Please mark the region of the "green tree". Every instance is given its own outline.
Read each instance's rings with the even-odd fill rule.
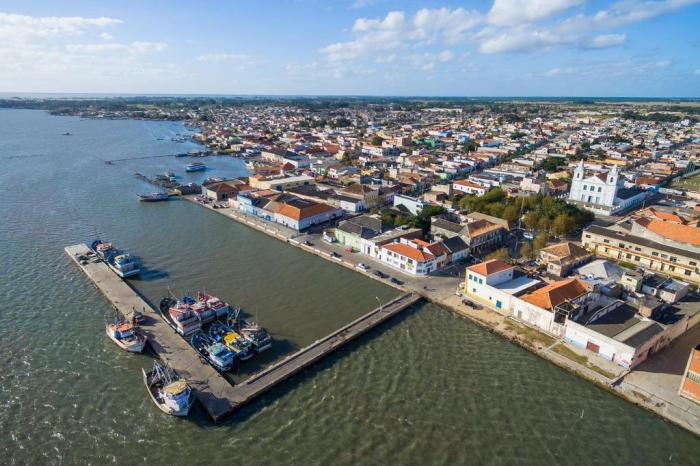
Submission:
[[[529,241],[524,241],[520,248],[520,256],[524,259],[530,260],[533,258],[533,254],[534,252],[532,246]]]
[[[542,248],[546,247],[548,240],[548,235],[545,233],[541,233],[534,239],[533,244],[533,248],[534,252],[538,252]]]
[[[573,225],[572,219],[568,215],[564,214],[558,214],[552,222],[552,229],[556,235],[561,236],[565,235],[569,232]]]
[[[528,230],[535,230],[538,228],[540,217],[534,210],[528,212],[524,217],[523,222],[525,226]]]
[[[503,260],[504,261],[508,261],[510,258],[508,251],[508,249],[504,247],[496,250],[492,252],[486,256],[486,260],[497,259]]]
[[[383,140],[379,135],[376,134],[372,136],[371,140],[371,144],[375,146],[379,146],[382,144]]]

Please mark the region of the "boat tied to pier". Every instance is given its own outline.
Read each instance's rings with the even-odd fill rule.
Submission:
[[[111,243],[102,241],[98,239],[91,244],[91,249],[118,275],[122,278],[126,278],[140,274],[141,268],[139,260],[125,252],[114,247]]]
[[[214,341],[201,331],[192,334],[191,344],[200,356],[216,369],[221,372],[225,372],[231,369],[236,361],[236,355],[227,346],[222,343]]]
[[[195,400],[194,393],[185,380],[179,377],[169,366],[160,364],[155,360],[153,369],[147,372],[142,368],[143,379],[152,400],[160,410],[170,415],[181,417],[187,416]]]
[[[170,325],[182,336],[186,337],[200,330],[202,326],[202,322],[198,315],[193,310],[191,306],[185,302],[168,297],[165,297],[160,300],[159,307],[161,314]]]
[[[137,327],[132,323],[115,319],[114,322],[106,325],[106,333],[111,340],[121,348],[128,352],[141,353],[146,345],[147,337],[139,332]]]
[[[216,321],[212,325],[209,331],[210,337],[215,341],[222,343],[235,354],[237,358],[243,361],[250,359],[254,354],[254,350],[251,343],[236,332],[232,328],[220,321]]]

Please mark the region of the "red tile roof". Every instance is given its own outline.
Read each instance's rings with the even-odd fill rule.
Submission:
[[[577,278],[571,278],[571,279],[555,282],[526,295],[522,296],[522,300],[535,305],[541,308],[551,310],[568,300],[572,300],[588,292],[589,288],[585,283]]]
[[[384,245],[383,248],[396,253],[402,256],[415,260],[419,262],[425,262],[434,259],[434,257],[431,253],[422,251],[405,244],[401,243],[389,243],[391,244]]]
[[[499,259],[494,259],[474,265],[472,265],[466,269],[483,276],[487,276],[503,271],[507,270],[513,267],[509,264]]]

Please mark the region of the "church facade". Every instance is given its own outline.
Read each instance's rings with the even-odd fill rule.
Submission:
[[[613,166],[609,171],[586,176],[583,159],[574,171],[569,197],[569,201],[577,204],[600,215],[613,215],[633,207],[642,202],[646,197],[646,192],[641,190],[624,188],[617,166]]]

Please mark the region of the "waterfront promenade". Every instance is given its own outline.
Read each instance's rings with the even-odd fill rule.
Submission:
[[[674,391],[677,377],[664,377],[664,370],[658,370],[656,374],[644,370],[654,361],[663,360],[676,344],[655,355],[638,369],[630,372],[599,356],[580,349],[564,341],[545,334],[512,317],[503,315],[482,302],[477,307],[465,305],[458,293],[458,286],[463,280],[464,270],[456,265],[426,277],[417,277],[406,274],[379,262],[368,256],[345,251],[343,246],[322,241],[320,233],[300,233],[280,225],[247,215],[233,208],[213,209],[211,205],[198,202],[191,196],[184,196],[190,201],[284,242],[405,292],[415,293],[430,301],[469,319],[483,328],[527,349],[554,364],[587,380],[700,436],[700,407],[680,398]],[[400,279],[402,283],[397,284],[373,274],[378,270]],[[371,266],[370,270],[361,270],[356,266],[361,262]],[[700,326],[692,332],[700,334]]]

